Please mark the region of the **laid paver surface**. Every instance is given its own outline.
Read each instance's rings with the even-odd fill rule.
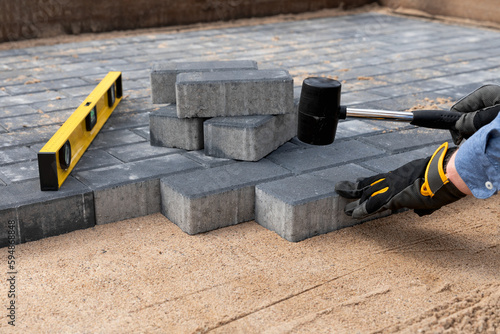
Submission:
[[[163,177],[161,169],[154,167],[154,161],[168,155],[191,158],[190,152],[182,150],[141,149],[139,144],[148,145],[148,114],[160,107],[151,103],[150,70],[154,63],[163,62],[227,60],[256,60],[260,69],[287,69],[294,78],[295,98],[299,98],[302,79],[308,76],[324,76],[338,78],[343,84],[342,103],[347,105],[389,109],[404,109],[416,106],[432,105],[447,109],[458,97],[487,82],[496,82],[500,71],[498,51],[500,47],[500,33],[493,31],[372,13],[308,20],[301,22],[283,22],[246,27],[238,27],[166,34],[154,34],[105,40],[36,47],[0,52],[3,67],[0,73],[0,147],[2,154],[0,160],[1,212],[25,204],[10,198],[21,189],[29,189],[31,199],[43,203],[52,195],[39,191],[36,186],[38,175],[36,153],[53,134],[58,127],[108,71],[122,71],[125,98],[89,149],[89,158],[76,167],[71,176],[91,190],[126,182],[129,176],[135,180]],[[311,147],[293,139],[285,149],[271,154],[265,158],[298,174],[302,174],[352,163],[376,172],[392,167],[401,161],[428,152],[427,148],[450,139],[447,131],[416,128],[404,123],[350,120],[339,123],[336,143],[323,147]],[[61,197],[72,190],[66,183],[59,192]],[[135,170],[131,176],[112,170]],[[60,232],[47,230],[45,237]],[[207,167],[198,161],[193,162],[200,168]],[[22,240],[33,240],[32,236],[21,236]],[[17,219],[23,215],[22,210],[17,209]],[[152,168],[137,167],[139,163]]]
[[[134,202],[134,197],[112,200],[105,196],[107,188],[123,187],[124,193],[133,193],[145,184],[160,192],[155,180],[168,175],[186,173],[238,162],[228,159],[215,159],[198,152],[164,148],[146,148],[149,143],[149,113],[161,108],[151,102],[150,71],[154,63],[163,62],[230,60],[255,60],[260,69],[285,69],[293,76],[295,98],[299,98],[302,80],[309,76],[324,76],[339,79],[343,84],[342,103],[346,105],[399,110],[423,106],[447,108],[460,97],[485,83],[498,82],[500,70],[500,33],[496,31],[387,15],[374,12],[309,20],[171,33],[153,33],[129,37],[0,51],[0,152],[0,224],[14,218],[20,223],[19,240],[24,242],[59,234],[73,229],[71,221],[54,224],[38,224],[37,217],[57,221],[70,214],[75,196],[82,196],[100,212],[110,206],[125,207]],[[319,175],[321,171],[352,164],[374,173],[391,169],[413,158],[428,155],[439,144],[450,139],[448,131],[417,128],[404,123],[355,119],[340,122],[336,141],[332,145],[318,147],[307,145],[295,139],[257,163],[273,163],[297,175]],[[124,98],[69,179],[57,194],[41,192],[38,186],[37,152],[108,71],[123,71]],[[127,210],[129,217],[108,212],[92,216],[80,206],[73,210],[85,224],[80,224],[74,228],[137,217],[150,212],[151,204],[147,201]],[[31,208],[35,203],[40,205],[36,215]]]

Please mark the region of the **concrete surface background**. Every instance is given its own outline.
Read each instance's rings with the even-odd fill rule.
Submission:
[[[178,25],[253,17],[259,17],[272,15],[313,11],[325,8],[336,8],[340,6],[351,8],[367,4],[374,1],[368,0],[311,0],[307,1],[295,0],[189,0],[182,1],[170,0],[123,0],[119,1],[55,0],[22,0],[18,1],[0,0],[0,42],[21,39],[54,36],[60,34],[77,34],[87,32],[96,32]]]
[[[461,18],[479,21],[485,21],[495,23],[500,23],[500,8],[497,1],[493,0],[417,0],[379,0],[378,3],[382,5],[395,9],[400,8],[404,8],[416,10],[432,15],[436,15]]]
[[[204,22],[225,21],[243,18],[260,17],[282,14],[294,14],[330,8],[350,9],[370,4],[377,4],[395,9],[406,8],[421,11],[431,15],[442,15],[496,23],[500,23],[500,10],[496,0],[418,0],[310,0],[306,1],[298,0],[187,0],[183,1],[167,0],[123,0],[119,1],[51,0],[0,0],[0,42],[72,34],[182,25]]]

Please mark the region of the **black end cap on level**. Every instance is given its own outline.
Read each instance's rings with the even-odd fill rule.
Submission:
[[[59,190],[59,185],[58,181],[57,168],[56,154],[51,152],[38,152],[38,163],[40,179],[41,191],[55,191]]]

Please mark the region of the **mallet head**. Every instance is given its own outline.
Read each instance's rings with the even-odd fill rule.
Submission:
[[[345,118],[340,115],[344,109],[340,107],[341,92],[341,83],[336,80],[320,77],[309,77],[303,81],[302,90],[299,103],[298,118],[298,139],[306,143],[314,145],[327,145],[333,143],[335,136],[339,118]]]

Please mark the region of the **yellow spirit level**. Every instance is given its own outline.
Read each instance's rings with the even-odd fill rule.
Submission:
[[[46,191],[59,189],[81,157],[89,146],[122,98],[123,93],[121,72],[109,72],[106,76],[44,146],[38,153],[38,162],[41,190]]]

